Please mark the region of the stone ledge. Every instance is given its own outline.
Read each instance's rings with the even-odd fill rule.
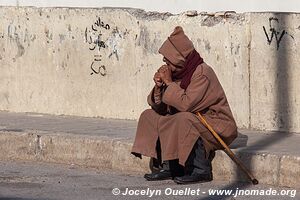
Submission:
[[[127,139],[109,137],[105,136],[76,135],[68,133],[47,133],[43,132],[42,134],[37,131],[16,132],[10,131],[0,131],[0,160],[17,160],[38,161],[55,163],[72,164],[88,167],[93,167],[117,170],[126,173],[136,173],[141,174],[149,171],[149,158],[137,159],[129,153],[133,142]],[[296,188],[300,188],[299,182],[300,178],[299,168],[300,164],[300,155],[277,154],[276,152],[268,152],[264,153],[251,150],[247,151],[241,151],[241,149],[233,149],[236,154],[253,173],[260,183],[276,186],[284,186]],[[244,175],[236,166],[225,153],[221,151],[217,151],[215,159],[213,161],[213,171],[215,180],[237,181],[247,181]]]

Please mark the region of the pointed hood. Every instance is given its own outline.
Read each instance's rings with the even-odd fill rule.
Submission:
[[[185,59],[194,49],[193,43],[192,42],[185,34],[182,28],[183,27],[177,26],[168,38],[162,45],[159,50],[160,55],[161,54],[167,59],[174,65],[180,68],[183,68],[185,60]]]

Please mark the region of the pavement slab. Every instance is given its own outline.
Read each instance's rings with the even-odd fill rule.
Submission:
[[[184,199],[191,200],[267,200],[284,200],[299,199],[299,194],[296,189],[284,187],[275,187],[261,184],[254,186],[250,184],[242,183],[234,183],[226,181],[214,181],[206,183],[193,184],[189,185],[178,185],[171,180],[148,182],[142,176],[129,174],[108,170],[89,168],[73,165],[52,164],[35,162],[19,162],[0,162],[0,200],[96,200],[138,200],[142,199],[165,200],[173,199],[178,200]],[[255,191],[265,192],[265,195],[255,195]],[[269,191],[274,191],[274,195],[268,195]],[[223,191],[227,191],[227,195],[221,193]],[[215,192],[218,191],[219,195]]]

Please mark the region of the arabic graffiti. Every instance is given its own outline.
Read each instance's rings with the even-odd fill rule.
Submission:
[[[97,46],[99,48],[99,52],[101,48],[106,48],[106,46],[105,42],[101,40],[102,33],[100,33],[93,38],[92,38],[91,34],[88,38],[88,34],[91,32],[88,33],[88,29],[86,27],[85,33],[86,43],[88,43],[92,46],[89,47],[89,50],[95,50]]]
[[[86,27],[84,33],[84,41],[88,46],[89,51],[93,53],[93,59],[90,65],[90,71],[91,69],[90,75],[98,74],[101,76],[107,76],[107,67],[104,63],[109,59],[112,60],[119,61],[122,50],[121,48],[123,40],[128,36],[130,31],[125,26],[125,30],[120,30],[117,26],[113,26],[113,27],[109,24],[104,22],[102,18],[98,17],[91,25]]]
[[[276,29],[273,25],[275,24],[273,23],[278,23],[279,25],[279,21],[278,18],[272,17],[270,17],[269,20],[269,34],[267,31],[264,25],[263,28],[263,29],[267,39],[268,44],[271,45],[272,42],[275,36],[275,38],[277,47],[277,51],[279,49],[280,45],[280,43],[285,35],[287,34],[294,39],[293,36],[288,34],[286,30],[282,30],[281,32]]]
[[[92,71],[90,75],[96,74],[100,74],[101,76],[105,76],[106,74],[106,66],[101,63],[102,59],[101,60],[102,55],[100,54],[101,50],[106,48],[108,47],[103,38],[103,36],[102,31],[106,31],[110,29],[110,25],[103,22],[99,16],[98,18],[90,27],[86,27],[85,32],[85,42],[89,44],[89,50],[92,51],[96,51],[94,57],[94,59],[91,64],[90,67]]]
[[[111,29],[110,28],[110,25],[108,24],[106,24],[102,21],[101,20],[99,16],[97,20],[94,24],[94,25],[91,26],[92,30],[94,31],[98,31],[99,26],[101,28],[102,27],[107,30]],[[96,29],[95,27],[96,25]]]
[[[90,66],[90,67],[92,71],[90,74],[91,75],[95,74],[93,73],[97,74],[101,74],[99,75],[104,76],[106,75],[106,68],[105,66],[101,64],[101,55],[95,55],[94,58],[94,62],[93,60]]]

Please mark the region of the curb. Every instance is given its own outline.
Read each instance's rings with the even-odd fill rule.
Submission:
[[[145,157],[142,160],[131,155],[130,153],[132,141],[126,139],[116,138],[112,138],[105,136],[94,136],[78,135],[67,133],[55,133],[31,131],[22,132],[0,131],[0,160],[15,160],[34,161],[67,164],[73,164],[86,167],[94,167],[100,169],[108,169],[117,170],[125,173],[142,174],[150,171],[149,164],[150,159]],[[239,149],[232,150],[246,165],[261,184],[266,184],[274,186],[300,188],[300,156],[279,155],[270,153],[239,152]],[[232,181],[247,181],[247,178],[243,174],[223,151],[217,151],[215,159],[213,161],[213,168],[214,180]]]

